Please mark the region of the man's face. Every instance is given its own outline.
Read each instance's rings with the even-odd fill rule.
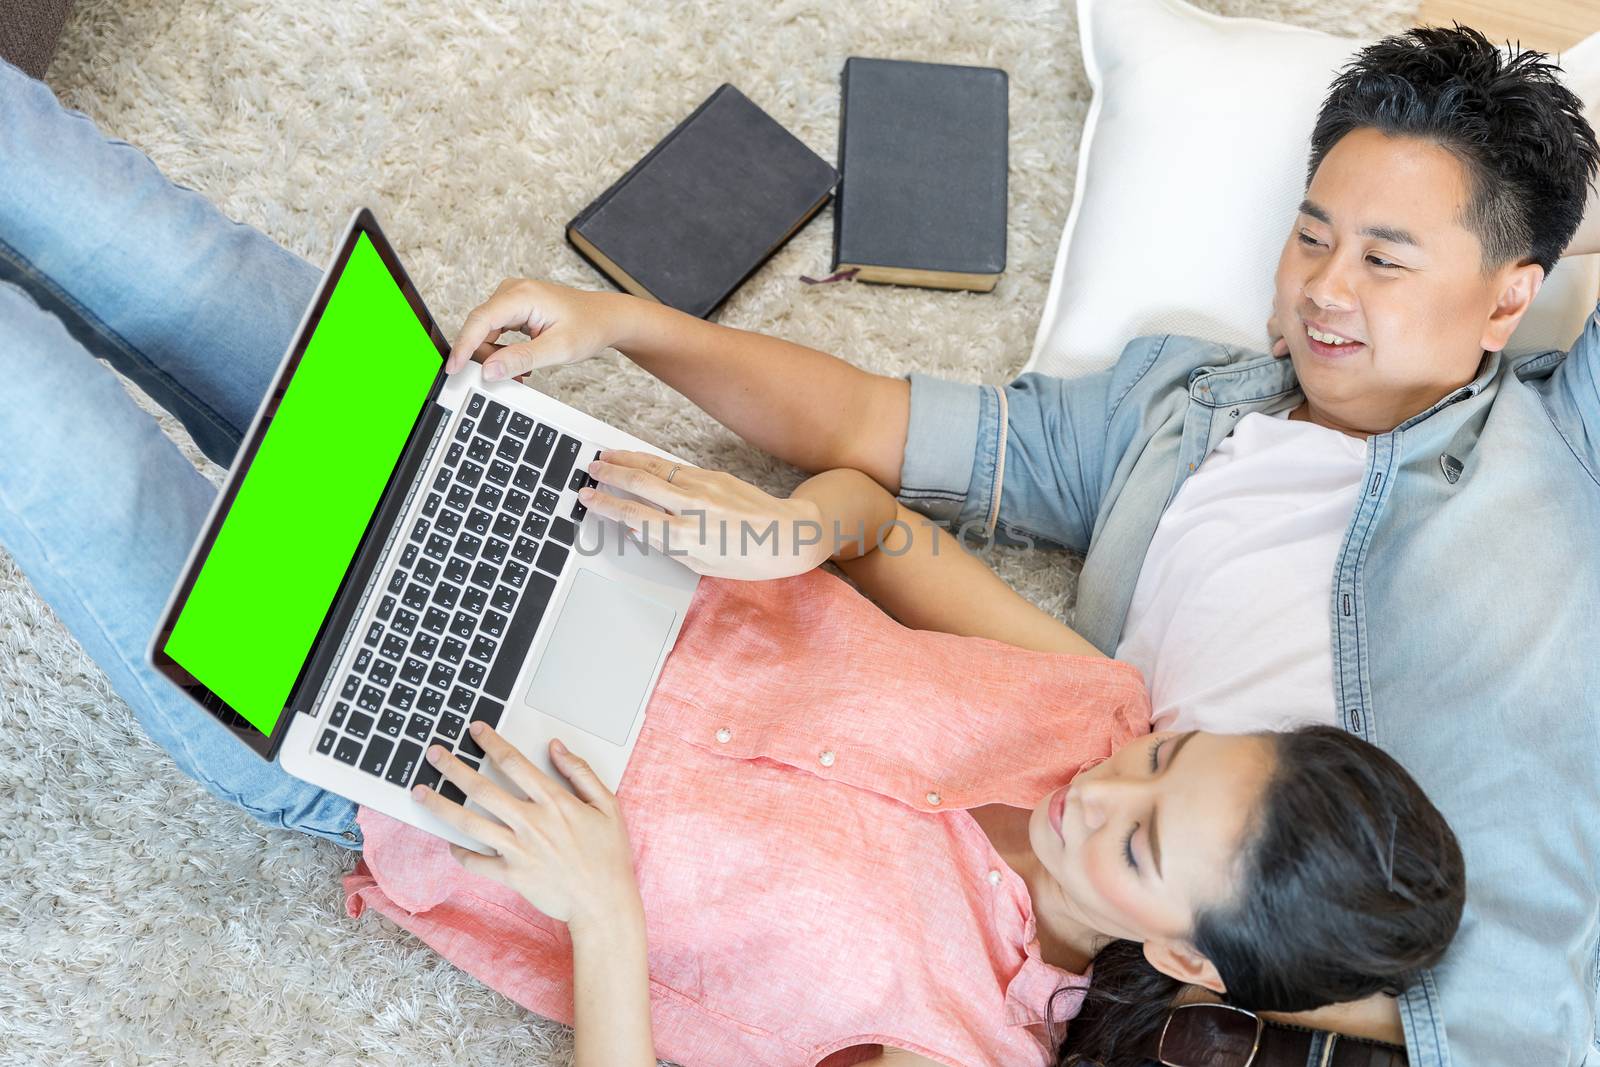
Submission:
[[[1349,432],[1383,434],[1474,378],[1485,350],[1501,349],[1544,275],[1536,265],[1507,264],[1485,277],[1480,240],[1460,221],[1471,191],[1469,174],[1452,153],[1430,142],[1362,128],[1341,138],[1320,163],[1283,248],[1276,276],[1274,317],[1285,338],[1312,420]],[[1311,330],[1351,342],[1325,345],[1312,336]]]

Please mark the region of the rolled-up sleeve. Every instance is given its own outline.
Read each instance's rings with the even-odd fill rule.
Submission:
[[[1001,427],[995,386],[957,383],[914,372],[907,376],[911,384],[910,413],[898,498],[906,506],[953,527],[971,523],[979,506],[972,503],[974,489],[985,504],[992,493],[992,479],[974,463],[981,438],[993,439]]]

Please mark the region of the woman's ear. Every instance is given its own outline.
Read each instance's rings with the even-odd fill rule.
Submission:
[[[1509,269],[1503,279],[1496,305],[1486,323],[1480,342],[1484,351],[1502,351],[1539,291],[1545,278],[1545,273],[1538,264],[1526,263]]]
[[[1143,950],[1147,962],[1157,970],[1181,982],[1206,988],[1220,996],[1226,994],[1226,988],[1212,962],[1186,942],[1166,939],[1151,939],[1144,943]]]

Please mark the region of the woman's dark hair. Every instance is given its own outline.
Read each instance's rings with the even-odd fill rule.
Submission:
[[[1437,963],[1457,929],[1465,899],[1464,860],[1453,831],[1410,775],[1384,751],[1336,727],[1315,726],[1258,735],[1273,742],[1274,766],[1240,854],[1233,900],[1197,914],[1190,941],[1215,967],[1227,990],[1223,1002],[1249,1010],[1299,1011],[1382,992],[1400,993],[1416,973]],[[1058,1052],[1057,1067],[1096,1064],[1106,1067],[1146,1064],[1139,1048],[1160,1029],[1183,984],[1151,968],[1136,942],[1115,941],[1095,956],[1092,985]]]
[[[1315,123],[1306,180],[1307,188],[1326,154],[1344,135],[1360,127],[1425,139],[1453,153],[1468,170],[1470,192],[1462,223],[1479,237],[1483,250],[1482,268],[1486,274],[1513,260],[1538,263],[1547,275],[1583,221],[1588,185],[1600,166],[1600,150],[1579,98],[1558,80],[1559,68],[1541,51],[1501,51],[1476,30],[1456,24],[1454,28],[1421,27],[1381,40],[1361,50],[1334,80]]]

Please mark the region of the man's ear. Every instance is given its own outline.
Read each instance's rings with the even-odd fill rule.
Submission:
[[[1200,986],[1220,995],[1226,995],[1226,988],[1212,962],[1186,942],[1166,939],[1151,939],[1144,942],[1143,949],[1146,960],[1158,971],[1187,984]]]
[[[1534,300],[1545,278],[1544,270],[1538,264],[1527,263],[1512,268],[1503,276],[1497,301],[1486,323],[1480,342],[1484,351],[1499,351],[1503,349],[1525,313]]]

